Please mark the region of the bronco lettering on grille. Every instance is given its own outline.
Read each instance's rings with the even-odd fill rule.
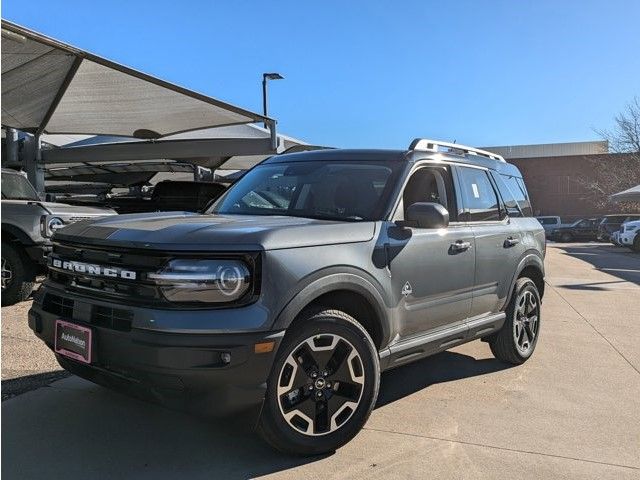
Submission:
[[[74,261],[69,261],[56,258],[52,258],[52,266],[59,269],[96,276],[101,276],[115,278],[120,278],[130,280],[135,280],[137,275],[136,272],[110,266],[104,266]]]

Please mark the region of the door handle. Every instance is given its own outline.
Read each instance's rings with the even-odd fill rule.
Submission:
[[[508,237],[504,242],[503,244],[504,248],[508,248],[516,245],[520,243],[520,239],[512,237]]]
[[[450,250],[455,253],[462,252],[467,250],[471,247],[471,243],[466,241],[459,240],[454,243],[450,244]]]

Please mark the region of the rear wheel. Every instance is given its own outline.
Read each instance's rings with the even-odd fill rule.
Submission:
[[[636,233],[631,249],[636,252],[640,252],[640,232],[638,233]]]
[[[569,233],[563,233],[561,236],[561,241],[564,242],[570,242],[573,240],[573,236]]]
[[[335,310],[325,310],[318,313],[306,315],[292,327],[280,348],[268,381],[265,401],[259,424],[259,431],[264,439],[278,450],[289,453],[308,455],[332,452],[349,441],[360,431],[374,407],[378,394],[380,371],[377,351],[367,331],[351,317],[343,312]]]
[[[535,284],[530,278],[522,277],[517,280],[512,297],[506,311],[506,319],[502,328],[489,341],[490,348],[495,357],[503,361],[514,364],[522,364],[533,354],[539,337],[540,329],[540,308],[541,302],[538,290]]]
[[[1,278],[2,306],[12,305],[19,302],[27,299],[30,295],[33,289],[35,281],[35,270],[31,262],[24,251],[19,247],[7,242],[2,242],[1,246],[2,250],[1,255]]]

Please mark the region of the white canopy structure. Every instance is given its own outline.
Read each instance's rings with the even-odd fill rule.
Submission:
[[[2,127],[13,132],[20,130],[31,134],[33,141],[23,147],[23,167],[38,190],[44,191],[43,164],[127,160],[174,159],[200,164],[210,163],[216,165],[236,155],[269,155],[277,152],[279,140],[275,128],[275,120],[172,84],[55,40],[2,19]],[[117,143],[41,149],[42,135],[62,135],[73,138],[83,135],[120,137]],[[236,137],[210,134],[217,127],[245,126],[259,122],[269,126],[258,135]],[[184,134],[209,129],[208,136]],[[17,156],[17,148],[11,147],[9,156]],[[8,138],[17,140],[17,136],[13,133]]]
[[[33,133],[54,133],[108,135],[150,139],[155,139],[182,132],[210,127],[270,121],[263,116],[169,83],[110,61],[3,20],[2,29],[2,125]]]
[[[617,193],[610,196],[610,199],[615,202],[636,202],[640,203],[640,185],[636,185],[636,186],[623,191]]]

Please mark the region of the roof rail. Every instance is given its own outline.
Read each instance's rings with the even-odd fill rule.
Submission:
[[[437,140],[416,138],[412,142],[409,148],[411,150],[429,151],[434,152],[440,152],[442,148],[447,152],[451,152],[451,150],[456,150],[462,152],[466,155],[478,155],[502,162],[506,162],[502,156],[491,152],[459,144],[446,142]]]

